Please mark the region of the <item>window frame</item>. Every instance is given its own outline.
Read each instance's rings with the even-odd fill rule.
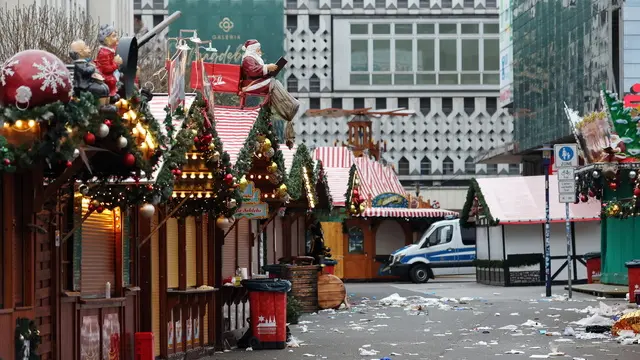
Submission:
[[[442,162],[442,174],[445,175],[454,175],[455,173],[455,165],[454,160],[447,156]],[[451,166],[451,171],[449,172],[444,168],[450,164]]]
[[[341,40],[334,38],[334,41],[343,42],[348,46],[348,50],[342,59],[336,59],[342,56],[334,57],[334,62],[348,61],[348,65],[342,70],[337,71],[334,77],[346,79],[335,84],[336,90],[369,90],[373,88],[393,88],[397,90],[410,90],[427,87],[471,88],[493,88],[497,85],[488,82],[500,75],[498,71],[490,70],[484,71],[485,65],[484,43],[486,39],[499,40],[499,34],[484,32],[484,24],[499,25],[498,21],[490,18],[480,19],[478,33],[462,33],[462,24],[471,24],[468,20],[452,19],[446,19],[442,20],[401,18],[391,21],[383,18],[377,19],[355,18],[357,19],[339,19],[339,27],[344,29],[348,35]],[[456,40],[456,70],[446,71],[440,69],[440,40]],[[462,70],[462,64],[463,40],[477,40],[478,46],[478,63],[477,70]],[[352,71],[352,58],[351,45],[353,40],[366,40],[367,48],[367,70]],[[388,71],[374,71],[374,44],[375,40],[389,40],[389,58]],[[412,42],[411,71],[396,71],[397,41],[408,40]],[[421,40],[434,40],[433,53],[433,70],[418,70],[418,45]],[[456,24],[456,34],[440,34],[440,24]],[[373,26],[379,24],[390,24],[389,34],[373,34]],[[412,34],[396,34],[396,25],[411,24]],[[367,34],[351,34],[351,25],[367,25]],[[418,34],[419,27],[424,24],[433,24],[433,33],[427,34]],[[413,78],[412,84],[408,83],[409,76]],[[381,84],[381,80],[390,83]],[[378,78],[378,84],[374,78]]]
[[[398,175],[403,175],[405,176],[410,175],[411,171],[410,166],[410,161],[403,156],[398,161]],[[400,166],[404,164],[405,162],[407,166],[406,167],[407,171],[406,172],[402,171],[404,167]]]

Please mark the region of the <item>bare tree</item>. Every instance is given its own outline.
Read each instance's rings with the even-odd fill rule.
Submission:
[[[68,54],[69,46],[74,40],[81,39],[97,52],[97,37],[99,25],[90,18],[86,13],[74,10],[68,12],[51,6],[39,6],[34,4],[27,6],[19,6],[9,9],[0,6],[0,34],[4,35],[0,45],[0,63],[5,61],[18,52],[31,49],[40,49],[50,52],[66,62],[70,61]]]

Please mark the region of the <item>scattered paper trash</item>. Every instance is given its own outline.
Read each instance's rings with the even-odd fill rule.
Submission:
[[[360,356],[374,356],[378,354],[380,352],[372,349],[369,349],[362,347],[360,349],[359,347],[359,352]]]
[[[247,347],[245,351],[253,351],[253,348],[251,347]]]
[[[510,351],[506,351],[505,354],[524,354],[524,352],[519,350],[508,350]]]

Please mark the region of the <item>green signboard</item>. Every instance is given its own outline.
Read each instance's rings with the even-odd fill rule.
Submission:
[[[217,53],[208,52],[201,48],[200,53],[206,62],[237,64],[241,62],[243,44],[246,40],[255,39],[261,43],[265,63],[275,63],[284,53],[284,7],[283,0],[170,0],[169,5],[169,13],[181,10],[182,16],[170,26],[169,37],[177,37],[180,30],[196,30],[199,38],[204,41],[211,40],[211,46],[217,49]],[[192,36],[186,32],[184,36]],[[192,48],[196,44],[190,43]]]

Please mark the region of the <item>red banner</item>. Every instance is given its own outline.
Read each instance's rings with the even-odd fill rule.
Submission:
[[[214,92],[237,93],[239,88],[240,74],[241,69],[239,65],[224,64],[204,63],[204,68],[211,84]],[[192,89],[202,91],[203,84],[203,80],[201,72],[201,68],[195,60],[192,64],[191,70],[190,86]]]

